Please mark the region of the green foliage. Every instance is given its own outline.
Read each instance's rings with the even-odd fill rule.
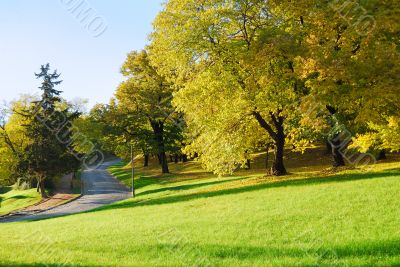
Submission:
[[[344,128],[355,134],[366,134],[370,122],[385,125],[384,116],[398,116],[400,96],[398,83],[399,79],[400,43],[398,37],[399,27],[396,19],[400,16],[400,6],[397,0],[383,3],[375,1],[327,1],[318,3],[308,0],[297,1],[295,6],[291,1],[259,1],[255,0],[237,1],[218,1],[170,0],[154,22],[155,30],[152,35],[151,60],[180,90],[174,95],[174,103],[185,115],[188,126],[189,145],[186,151],[199,154],[199,158],[208,169],[220,174],[229,173],[247,160],[245,151],[254,151],[257,143],[269,138],[275,145],[279,155],[279,146],[283,146],[282,137],[302,152],[313,141],[335,138]],[[327,112],[326,105],[336,109],[334,118]],[[263,130],[253,130],[254,119]]]
[[[71,124],[67,123],[72,121],[78,117],[80,113],[74,112],[70,112],[68,108],[64,109],[60,104],[63,100],[59,97],[62,92],[53,88],[61,83],[59,79],[60,75],[55,71],[51,74],[49,64],[41,67],[41,72],[35,76],[43,80],[41,85],[42,95],[40,100],[33,102],[31,107],[25,111],[25,116],[31,121],[26,126],[26,134],[30,141],[25,150],[23,158],[19,163],[18,168],[23,171],[33,176],[38,182],[42,196],[46,196],[45,187],[45,182],[51,182],[57,175],[68,173],[74,171],[79,167],[80,163],[69,147],[72,137]]]
[[[73,131],[74,149],[79,152],[83,154],[88,154],[92,153],[95,149],[99,149],[102,151],[107,152],[114,151],[108,146],[110,146],[109,142],[106,142],[106,138],[110,132],[115,131],[110,124],[108,120],[110,111],[110,106],[102,104],[96,104],[91,110],[88,114],[81,116],[73,122]]]
[[[116,93],[116,96],[120,105],[126,108],[129,112],[143,116],[155,121],[159,120],[163,121],[174,113],[175,109],[171,106],[170,101],[172,97],[173,88],[171,84],[167,82],[166,78],[159,73],[149,60],[148,52],[144,50],[140,52],[133,51],[129,54],[121,69],[121,73],[128,79],[120,85]]]
[[[125,109],[123,105],[117,105],[115,100],[112,100],[110,106],[110,112],[106,119],[111,127],[116,131],[111,134],[106,135],[106,143],[114,146],[113,150],[115,154],[126,160],[130,160],[131,146],[132,146],[136,153],[147,154],[156,153],[157,150],[152,130],[146,118],[139,113],[129,111]]]
[[[15,183],[18,179],[22,179],[26,180],[29,179],[18,167],[25,153],[25,149],[32,140],[27,135],[26,129],[24,126],[30,123],[30,119],[23,115],[24,111],[32,106],[32,101],[37,100],[34,97],[25,95],[18,100],[11,103],[10,107],[3,107],[0,116],[0,152],[2,156],[0,158],[0,184],[10,185]]]
[[[128,56],[121,70],[122,74],[128,78],[117,88],[116,97],[118,101],[117,114],[117,118],[124,117],[115,123],[125,132],[125,140],[145,154],[154,153],[158,154],[162,168],[162,173],[169,173],[166,156],[166,152],[170,151],[175,153],[180,150],[182,139],[181,131],[184,125],[180,123],[180,115],[171,104],[174,87],[159,71],[150,61],[148,53],[146,50],[139,52],[131,52]]]
[[[291,130],[297,130],[291,125],[298,115],[297,108],[302,99],[308,92],[301,72],[305,50],[302,45],[303,39],[300,22],[290,20],[282,22],[279,8],[264,1],[209,1],[200,3],[190,0],[172,0],[167,2],[165,8],[156,19],[151,50],[153,54],[151,58],[164,73],[174,73],[173,81],[183,87],[174,96],[174,103],[184,114],[190,131],[189,135],[194,139],[188,150],[198,153],[202,162],[208,169],[220,174],[230,173],[239,165],[243,165],[248,159],[248,152],[254,151],[260,143],[273,142],[278,151],[272,172],[276,174],[285,174],[283,163],[283,145]],[[303,142],[291,138],[291,140],[299,145]]]
[[[399,116],[400,93],[398,84],[400,70],[397,63],[400,59],[398,34],[399,28],[396,18],[400,16],[400,5],[398,1],[387,1],[383,2],[371,1],[333,1],[327,4],[313,5],[311,1],[303,1],[297,6],[285,6],[285,1],[280,4],[285,7],[285,12],[294,12],[302,17],[306,30],[307,53],[302,70],[305,76],[313,77],[305,82],[314,100],[319,107],[320,113],[306,114],[311,118],[306,118],[302,121],[311,127],[326,116],[321,115],[326,104],[335,109],[335,115],[327,120],[332,129],[327,131],[326,138],[330,139],[340,132],[349,131],[356,136],[350,148],[358,148],[359,152],[376,151],[383,149],[395,151],[397,146],[395,139],[387,139],[387,133],[393,130],[386,118]]]
[[[398,35],[399,27],[396,19],[400,14],[400,5],[398,1],[387,1],[383,2],[373,1],[332,1],[326,4],[313,5],[311,1],[301,1],[304,5],[288,7],[284,1],[281,5],[302,16],[306,28],[307,56],[303,69],[304,75],[314,75],[313,79],[308,80],[306,84],[317,100],[336,109],[338,114],[342,118],[341,122],[354,132],[362,133],[369,122],[379,123],[384,120],[382,116],[397,115],[400,98],[398,82],[399,65],[395,63],[400,60]]]
[[[400,152],[400,121],[399,117],[389,117],[386,124],[381,124],[369,123],[369,131],[366,133],[357,135],[353,140],[351,147],[357,149],[362,152],[367,152],[373,150],[385,150],[393,152]]]

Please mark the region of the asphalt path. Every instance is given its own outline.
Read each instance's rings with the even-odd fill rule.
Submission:
[[[131,195],[129,188],[123,185],[108,173],[107,168],[111,165],[118,163],[121,160],[113,160],[105,162],[95,169],[91,169],[89,168],[83,171],[81,178],[83,182],[83,193],[81,197],[68,203],[48,210],[43,212],[32,214],[23,214],[7,217],[9,218],[3,218],[0,222],[11,222],[29,220],[35,220],[67,215],[88,211],[99,207],[129,198]]]

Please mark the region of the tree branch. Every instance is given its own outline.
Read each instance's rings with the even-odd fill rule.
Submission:
[[[276,139],[277,135],[272,128],[268,123],[261,115],[259,112],[255,111],[253,111],[252,114],[259,123],[261,127],[265,129],[273,139]]]
[[[18,155],[14,145],[11,140],[5,128],[6,127],[1,126],[0,127],[2,131],[1,135],[4,139],[4,140],[7,145],[12,151],[15,155]]]

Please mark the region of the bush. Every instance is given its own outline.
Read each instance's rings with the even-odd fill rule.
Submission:
[[[27,190],[32,188],[30,182],[27,181],[23,178],[18,178],[16,183],[12,186],[14,188],[12,189],[19,190]]]

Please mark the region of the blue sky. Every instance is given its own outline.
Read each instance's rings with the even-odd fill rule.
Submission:
[[[63,96],[69,100],[80,98],[89,99],[89,107],[97,103],[107,103],[118,85],[122,80],[119,69],[129,51],[141,49],[146,45],[148,35],[152,29],[151,23],[161,8],[162,0],[24,0],[0,1],[0,101],[10,101],[26,93],[31,94],[40,92],[37,88],[40,83],[33,75],[41,65],[49,62],[53,68],[57,68],[62,74],[63,83],[58,89],[64,91]],[[76,17],[80,10],[86,10],[92,8],[87,19],[81,22]],[[98,38],[93,36],[103,32],[104,24],[108,27]],[[73,12],[74,8],[83,1],[82,5]],[[86,27],[92,22],[89,31]]]

